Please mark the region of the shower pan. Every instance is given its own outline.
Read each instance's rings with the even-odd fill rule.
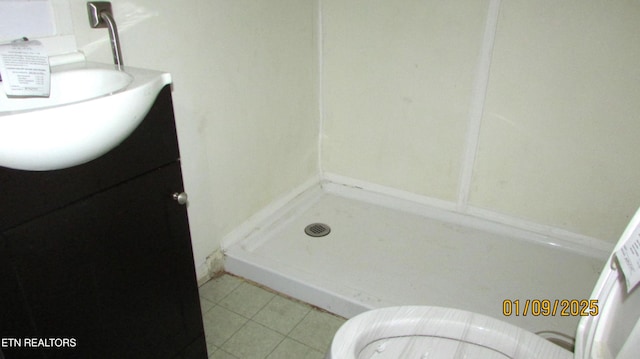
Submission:
[[[573,336],[579,318],[558,316],[515,316],[503,311],[504,303],[516,300],[588,298],[606,257],[554,245],[552,238],[401,199],[331,182],[324,182],[308,189],[256,226],[254,231],[243,238],[224,244],[226,270],[348,318],[370,309],[399,305],[427,305],[453,307],[489,315],[535,332],[550,330]],[[331,232],[321,237],[310,237],[304,230],[311,223],[331,224]]]

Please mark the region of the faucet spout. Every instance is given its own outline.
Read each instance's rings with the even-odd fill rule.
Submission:
[[[93,28],[108,28],[114,63],[120,69],[124,66],[117,27],[117,26],[112,14],[111,2],[96,1],[91,2],[87,2],[87,6],[89,17],[90,26]]]
[[[102,19],[106,22],[108,27],[114,63],[119,67],[125,66],[122,59],[122,54],[121,50],[119,37],[116,24],[113,18],[112,14],[106,11],[102,11],[100,15]]]

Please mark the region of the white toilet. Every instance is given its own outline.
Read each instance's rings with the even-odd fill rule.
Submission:
[[[326,359],[379,358],[407,359],[458,358],[580,358],[640,358],[640,291],[636,288],[627,294],[625,279],[614,254],[629,239],[640,240],[640,210],[638,210],[612,252],[592,292],[591,300],[597,300],[598,315],[582,316],[577,329],[574,353],[521,328],[481,314],[449,308],[422,306],[406,306],[377,309],[360,314],[347,321],[336,333]]]

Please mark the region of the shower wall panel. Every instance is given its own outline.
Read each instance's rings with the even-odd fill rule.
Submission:
[[[498,23],[477,159],[470,196],[470,204],[614,242],[640,203],[640,172],[638,145],[640,134],[640,31],[640,3],[625,1],[604,2],[593,0],[545,1],[503,1]]]
[[[640,203],[640,169],[636,144],[640,134],[640,29],[640,3],[625,1],[605,2],[593,0],[549,1],[414,1],[356,1],[322,0],[322,46],[321,91],[322,111],[322,169],[326,172],[449,202],[463,212],[468,210],[540,225],[551,230],[559,229],[598,239],[614,242]]]
[[[455,201],[465,143],[466,124],[474,79],[474,73],[480,49],[488,1],[364,1],[323,0],[322,96],[324,113],[322,146],[323,170],[440,199]]]

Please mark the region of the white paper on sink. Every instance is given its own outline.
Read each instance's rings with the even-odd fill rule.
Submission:
[[[2,78],[3,88],[6,95],[10,97],[48,97],[50,92],[50,70],[48,57],[44,46],[38,41],[17,41],[11,43],[0,45],[0,74]]]
[[[620,247],[616,252],[616,256],[621,270],[625,277],[627,292],[630,292],[640,281],[640,226],[638,226]]]

